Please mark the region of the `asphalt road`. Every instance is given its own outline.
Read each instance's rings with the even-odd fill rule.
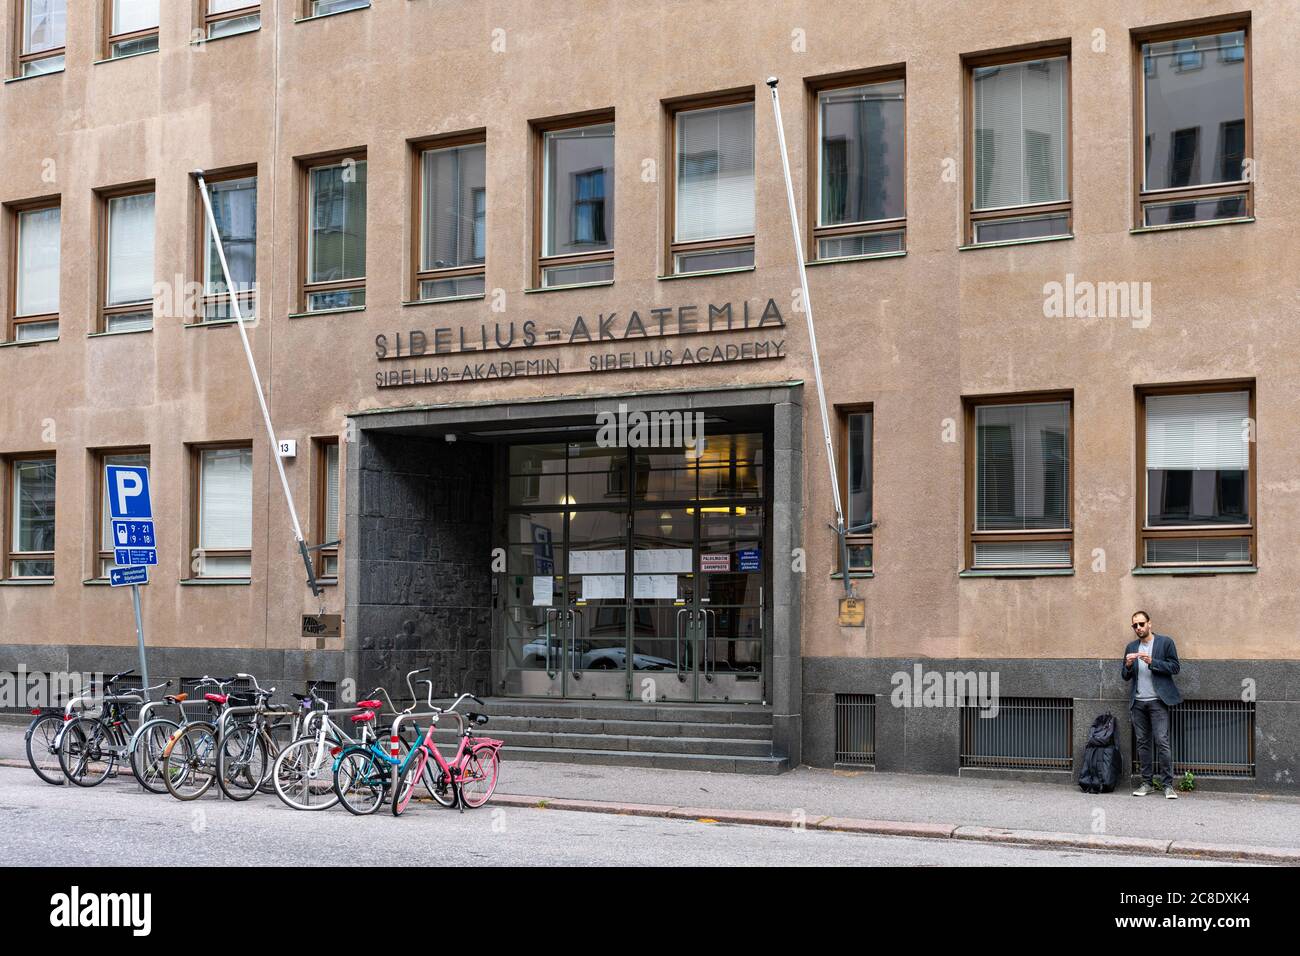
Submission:
[[[373,861],[388,866],[445,864],[449,847],[459,864],[578,866],[912,865],[917,866],[1197,866],[1200,861],[1106,853],[811,831],[528,808],[484,808],[462,814],[427,803],[415,804],[398,820],[386,811],[360,819],[339,808],[317,813],[291,811],[272,796],[261,795],[238,805],[209,795],[190,803],[142,793],[127,780],[111,780],[92,790],[44,785],[28,769],[0,767],[0,858],[8,865],[154,865],[178,862],[235,865],[351,865]]]

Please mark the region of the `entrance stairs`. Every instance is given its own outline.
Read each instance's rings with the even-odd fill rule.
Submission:
[[[777,775],[789,769],[788,759],[773,752],[772,708],[755,705],[719,704],[681,704],[505,698],[487,698],[484,708],[467,702],[473,709],[487,714],[491,720],[479,733],[504,741],[503,759]],[[447,720],[434,738],[446,754],[455,741],[455,722]]]

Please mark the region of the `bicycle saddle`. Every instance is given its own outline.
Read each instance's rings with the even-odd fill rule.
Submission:
[[[178,704],[183,702],[189,698],[189,693],[180,693],[173,695],[167,695],[164,699],[171,704]]]
[[[204,697],[208,702],[216,704],[225,704],[228,699],[228,695],[224,694],[209,693],[205,693]]]
[[[379,709],[382,705],[382,701],[371,699],[356,702],[356,706],[360,708],[371,709]]]
[[[353,723],[366,723],[374,720],[375,716],[374,711],[367,711],[360,714],[354,715],[350,718]]]

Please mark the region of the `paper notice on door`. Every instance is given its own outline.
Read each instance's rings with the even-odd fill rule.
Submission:
[[[582,600],[587,601],[606,599],[622,600],[625,595],[624,574],[587,574],[582,577]]]
[[[634,573],[665,574],[692,573],[692,549],[684,549],[642,549],[634,552]]]
[[[551,606],[553,602],[553,578],[549,576],[533,576],[532,580],[533,606]]]
[[[634,599],[677,599],[677,574],[636,574],[634,578]]]
[[[610,550],[575,550],[570,553],[569,562],[569,573],[577,575],[589,574],[604,575],[622,575],[626,569],[626,552],[620,548]]]

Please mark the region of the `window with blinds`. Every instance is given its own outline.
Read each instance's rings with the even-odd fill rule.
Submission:
[[[1144,509],[1141,518],[1143,563],[1149,565],[1250,564],[1253,552],[1253,422],[1251,389],[1241,387],[1214,391],[1152,393],[1142,397],[1143,431]]]
[[[319,537],[317,544],[324,545],[330,542],[337,542],[340,536],[340,446],[337,439],[323,439],[317,442],[319,467],[317,514]],[[339,547],[335,544],[318,551],[317,575],[324,578],[337,578],[339,569]]]
[[[257,176],[243,173],[236,173],[211,180],[208,185],[213,214],[234,286],[233,290],[227,287],[217,248],[217,241],[207,223],[206,213],[196,187],[196,199],[202,238],[202,260],[200,265],[204,288],[201,312],[195,318],[200,321],[220,321],[233,319],[235,315],[231,300],[232,292],[237,297],[243,319],[250,320],[256,318],[257,202]]]
[[[18,0],[20,41],[17,76],[33,76],[61,71],[65,68],[67,13],[67,0]]]
[[[997,400],[971,403],[968,421],[972,475],[968,476],[970,524],[967,567],[973,570],[1008,568],[1067,568],[1072,566],[1072,542],[1071,399],[1064,396],[1057,400]]]
[[[751,91],[740,101],[702,107],[680,106],[673,113],[673,193],[670,254],[674,274],[752,267],[755,206],[754,173],[754,108]]]
[[[968,181],[973,194],[969,197],[968,241],[974,244],[1011,241],[1069,235],[1071,230],[1069,106],[1069,50],[1062,50],[1059,55],[1029,54],[1018,60],[1003,61],[978,58],[968,60],[970,89]]]
[[[260,0],[205,0],[204,29],[208,40],[253,31],[260,28]]]
[[[159,44],[160,0],[109,0],[107,51],[108,59],[158,51]]]
[[[10,338],[19,341],[32,341],[57,339],[59,329],[61,244],[61,208],[57,204],[27,209],[16,212],[15,287]]]
[[[816,143],[817,192],[814,225],[814,259],[852,258],[903,252],[905,244],[904,186],[905,182],[905,81],[902,76],[881,78],[868,82],[845,83],[840,79],[835,87],[816,89],[817,105],[811,139]]]
[[[56,462],[53,456],[11,460],[8,471],[9,530],[7,574],[14,578],[53,578],[54,572],[56,490]]]
[[[102,312],[102,331],[122,332],[152,329],[153,323],[153,297],[155,242],[155,195],[151,184],[147,189],[120,194],[109,194],[104,197],[104,300]]]
[[[558,127],[539,127],[542,165],[540,172],[540,251],[536,280],[544,288],[613,280],[614,262],[614,159],[615,127],[612,121],[592,123],[589,117],[576,126],[572,120]]]
[[[195,569],[199,577],[248,577],[251,573],[252,509],[252,449],[248,446],[199,448],[196,453],[197,486],[196,490],[197,522]]]
[[[303,311],[311,312],[364,307],[366,299],[367,165],[364,153],[347,153],[306,163],[306,195],[303,249]]]
[[[416,146],[417,181],[415,185],[419,211],[419,228],[415,253],[414,298],[423,301],[483,295],[485,290],[486,226],[486,149],[482,132],[435,141],[437,145],[423,144]]]
[[[1135,71],[1141,88],[1137,106],[1142,133],[1137,139],[1137,226],[1160,227],[1207,221],[1247,218],[1253,214],[1253,179],[1246,165],[1250,156],[1249,47],[1249,21],[1235,20],[1217,29],[1188,34],[1186,30],[1147,30],[1135,38],[1135,53],[1143,68]]]
[[[839,477],[845,512],[849,571],[868,571],[872,569],[874,556],[873,537],[873,413],[870,406],[847,406],[838,408],[840,427]],[[834,565],[838,568],[841,560],[837,554]]]

